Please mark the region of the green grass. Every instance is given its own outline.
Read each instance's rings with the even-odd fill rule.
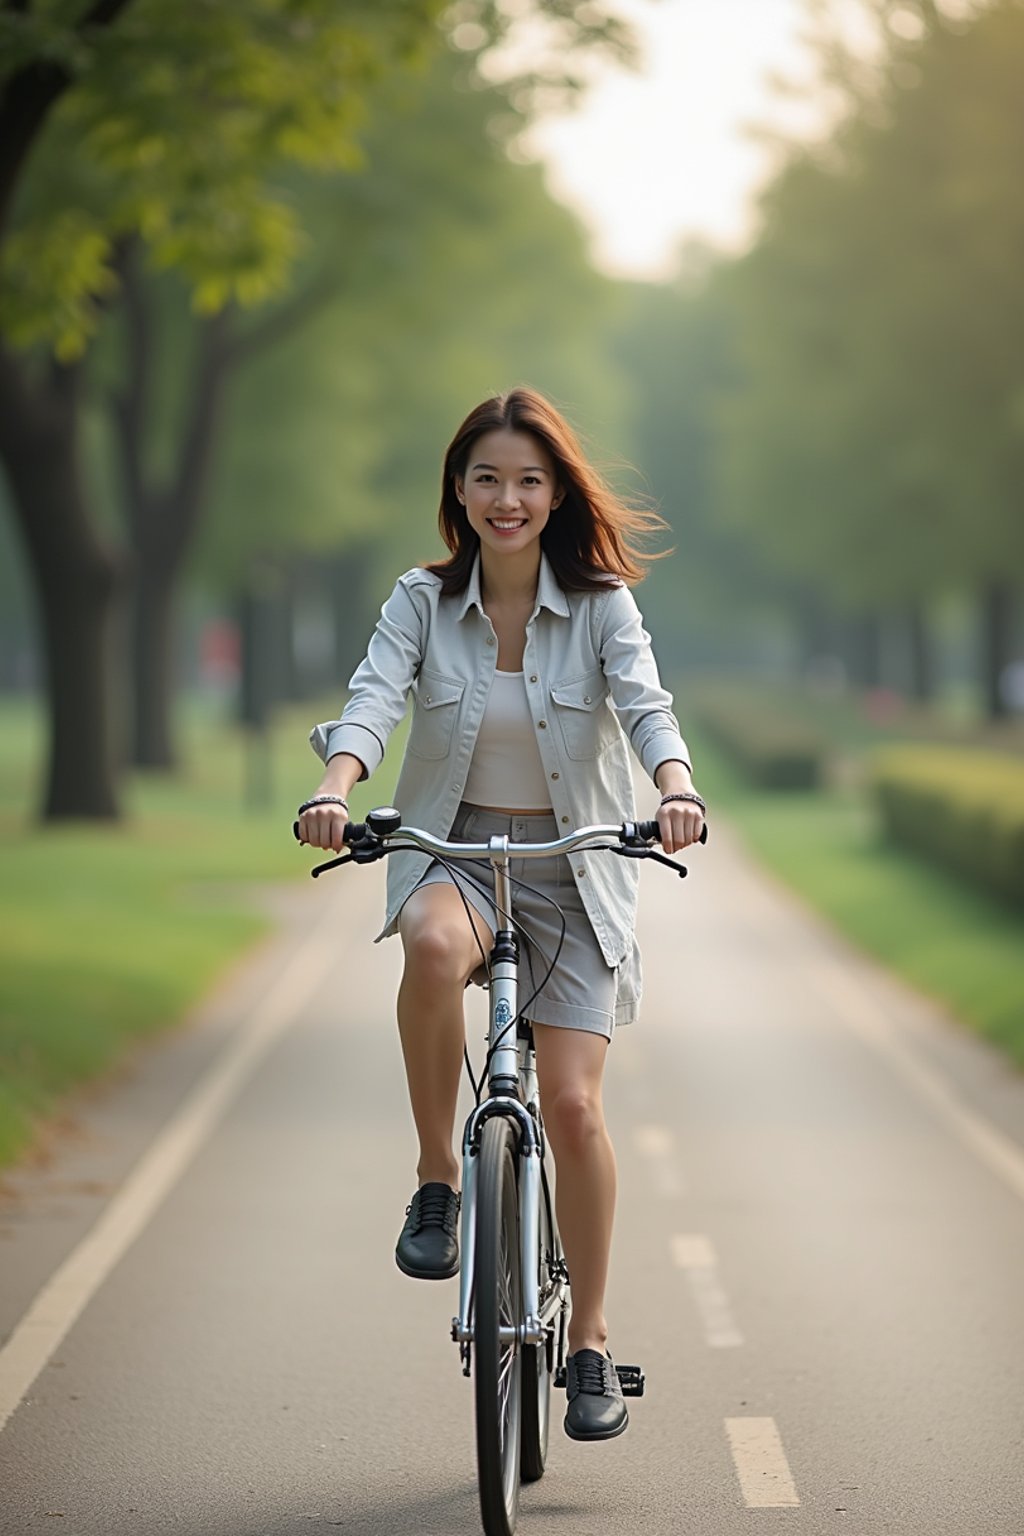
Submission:
[[[312,858],[296,847],[290,830],[295,805],[316,786],[320,768],[306,740],[311,722],[334,714],[336,704],[311,704],[283,713],[269,742],[269,790],[262,804],[247,804],[247,784],[262,778],[246,760],[254,751],[240,731],[194,709],[186,719],[186,767],[180,774],[137,776],[126,786],[126,817],[118,825],[39,825],[35,813],[42,755],[42,726],[34,706],[0,705],[0,1166],[28,1144],[40,1119],[53,1109],[61,1093],[110,1067],[129,1041],[175,1024],[233,959],[265,931],[270,921],[259,904],[259,885],[306,876]],[[355,814],[388,799],[394,787],[384,770],[352,798]]]
[[[941,870],[884,844],[872,809],[857,788],[813,792],[761,793],[745,787],[711,744],[690,731],[701,791],[735,823],[752,854],[853,941],[1024,1066],[1024,923],[1020,915]]]

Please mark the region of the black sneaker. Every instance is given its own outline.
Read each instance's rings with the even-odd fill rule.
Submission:
[[[455,1276],[459,1269],[457,1226],[461,1200],[460,1195],[446,1184],[439,1182],[428,1182],[418,1189],[406,1211],[406,1219],[396,1247],[396,1263],[404,1273],[414,1278],[431,1279],[446,1279]]]
[[[628,1427],[628,1415],[617,1373],[610,1357],[592,1349],[584,1349],[567,1357],[567,1410],[563,1425],[567,1435],[575,1440],[600,1440],[616,1437]]]

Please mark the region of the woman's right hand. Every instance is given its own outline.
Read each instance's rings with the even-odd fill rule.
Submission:
[[[343,829],[350,819],[349,813],[343,805],[331,803],[324,803],[308,807],[298,818],[299,841],[312,847],[340,853],[344,848]]]

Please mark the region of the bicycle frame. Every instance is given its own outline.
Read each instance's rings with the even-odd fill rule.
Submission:
[[[481,1127],[487,1119],[498,1114],[514,1120],[518,1128],[522,1318],[516,1327],[502,1330],[503,1337],[515,1337],[520,1344],[543,1345],[553,1317],[566,1304],[567,1280],[558,1276],[542,1308],[540,1296],[540,1200],[546,1197],[542,1185],[543,1140],[539,1109],[539,1095],[532,1039],[517,1036],[519,943],[514,930],[498,928],[490,958],[489,1058],[488,1095],[468,1117],[463,1138],[462,1250],[459,1313],[452,1323],[452,1337],[458,1343],[467,1373],[473,1336],[472,1303],[475,1274],[475,1224],[477,1159]],[[511,911],[511,885],[509,877],[510,838],[491,837],[487,852],[494,872],[496,911],[503,915]]]
[[[551,1291],[541,1300],[539,1239],[541,1199],[546,1198],[543,1170],[543,1136],[532,1039],[517,1037],[519,943],[513,928],[498,927],[490,959],[490,997],[488,1097],[471,1113],[464,1131],[461,1266],[459,1314],[452,1321],[452,1337],[459,1345],[465,1374],[470,1375],[470,1352],[474,1341],[473,1306],[475,1275],[477,1163],[482,1125],[496,1115],[515,1121],[518,1143],[522,1316],[516,1325],[499,1329],[502,1341],[534,1346],[544,1345],[554,1314],[568,1307],[569,1276],[559,1255],[555,1254]],[[403,826],[400,812],[390,806],[370,813],[366,825],[345,829],[351,852],[312,869],[313,877],[349,861],[371,862],[387,853],[413,848],[439,857],[471,860],[486,857],[493,868],[497,919],[508,923],[511,906],[510,858],[547,857],[586,849],[654,859],[684,877],[687,871],[650,847],[660,835],[656,821],[589,826],[547,844],[513,843],[508,836],[493,836],[486,845],[451,844],[419,829]],[[391,837],[402,837],[405,842],[388,844]],[[706,841],[706,825],[699,840]]]

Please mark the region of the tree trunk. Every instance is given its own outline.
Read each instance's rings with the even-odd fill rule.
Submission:
[[[1016,593],[1013,587],[1004,580],[993,578],[983,586],[981,596],[981,659],[983,696],[988,717],[995,719],[1005,717],[1009,712],[1009,705],[1001,689],[1001,681],[1005,669],[1013,659],[1014,626]]]
[[[91,521],[80,476],[77,447],[77,370],[53,364],[35,377],[29,362],[0,347],[0,454],[8,472],[14,507],[35,584],[44,634],[50,726],[49,756],[42,810],[45,818],[116,818],[119,814],[115,760],[112,652],[116,609],[124,574],[122,562],[103,541]]]
[[[866,613],[851,619],[849,626],[849,658],[851,675],[856,684],[866,689],[875,689],[882,685],[883,677],[882,654],[882,628],[878,615],[874,613]]]
[[[132,753],[135,766],[148,769],[169,769],[177,764],[172,731],[176,637],[175,597],[178,569],[161,566],[155,562],[140,559],[137,565],[132,608],[132,683],[133,707]]]
[[[335,671],[334,686],[343,689],[363,656],[373,628],[376,604],[372,595],[370,546],[354,542],[330,559],[327,569],[334,633]]]
[[[128,335],[128,364],[124,386],[114,403],[125,514],[135,561],[133,617],[132,696],[133,700],[132,759],[136,767],[171,770],[176,764],[173,727],[175,680],[177,585],[203,513],[229,362],[226,311],[203,323],[199,332],[194,373],[187,395],[189,404],[170,485],[158,485],[146,469],[152,374],[159,364],[135,246],[124,248],[119,263]]]
[[[925,605],[919,602],[910,604],[906,616],[909,644],[910,680],[912,697],[919,703],[926,704],[933,700],[935,689],[934,658]]]

